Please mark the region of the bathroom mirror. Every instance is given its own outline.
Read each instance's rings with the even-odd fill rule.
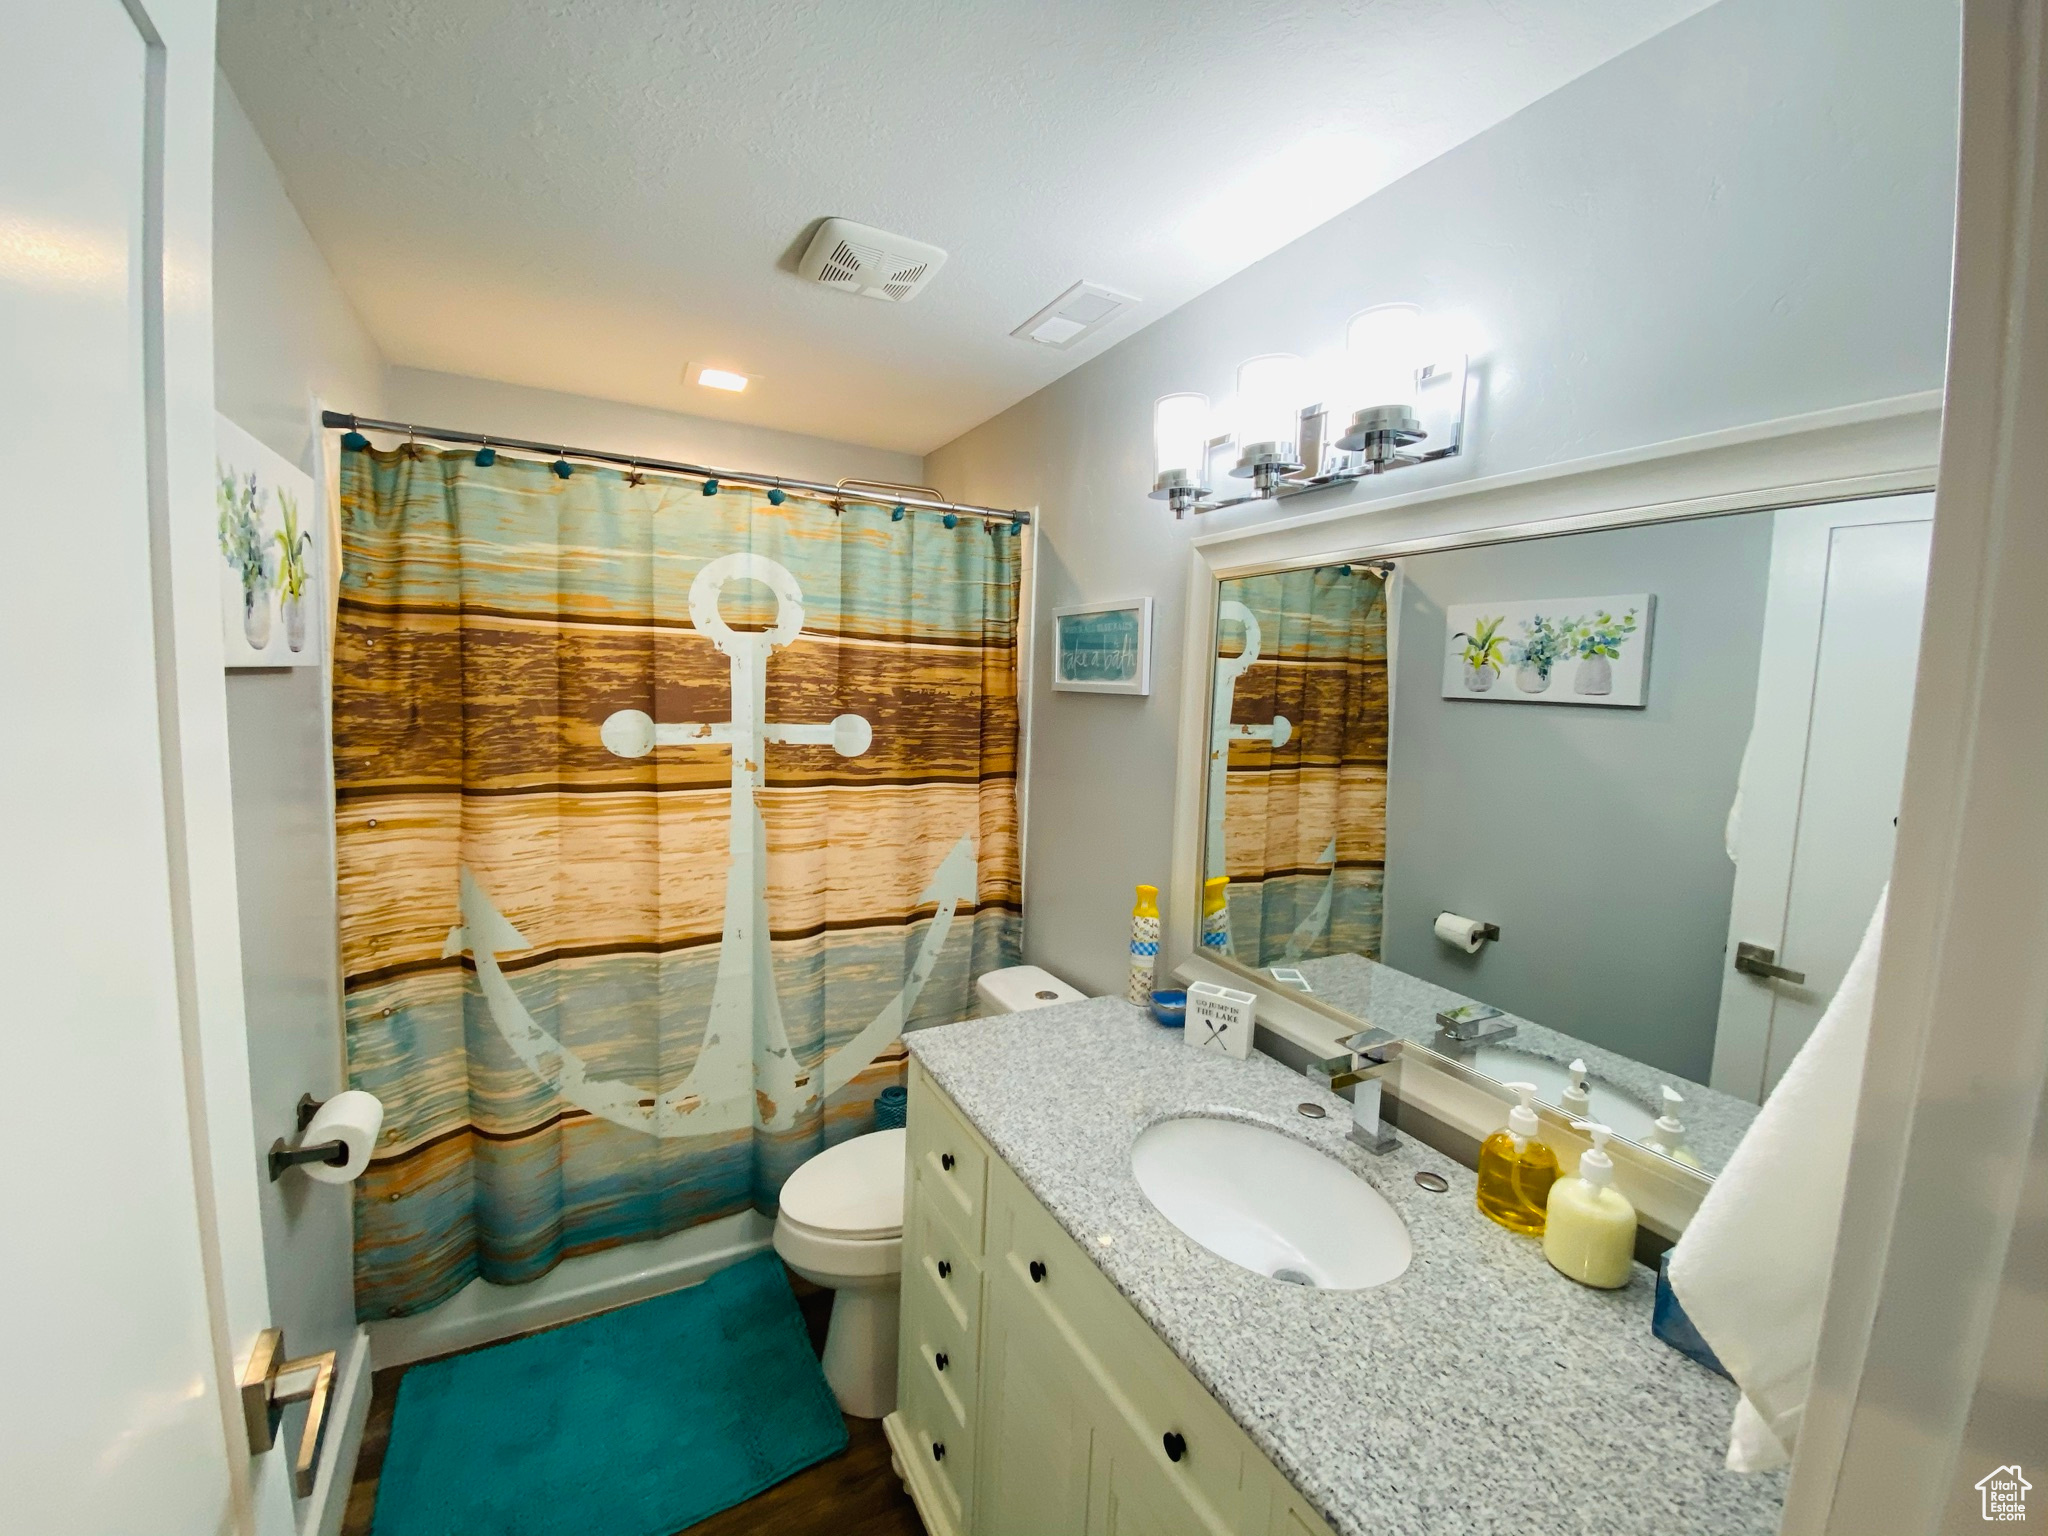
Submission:
[[[1891,865],[1931,532],[1932,496],[1923,493],[1478,542],[1226,578],[1218,582],[1203,847],[1202,944],[1207,956],[1456,1059],[1496,1081],[1531,1080],[1546,1103],[1577,1110],[1573,1063],[1580,1063],[1591,1115],[1653,1151],[1717,1172],[1828,1003],[1865,929]]]

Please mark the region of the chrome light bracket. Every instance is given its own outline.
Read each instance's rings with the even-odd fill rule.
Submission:
[[[1254,481],[1253,493],[1190,506],[1198,514],[1268,499],[1283,498],[1345,486],[1371,476],[1458,456],[1464,444],[1470,361],[1462,355],[1449,363],[1428,365],[1418,373],[1418,404],[1414,412],[1373,408],[1353,414],[1350,432],[1329,445],[1321,464],[1305,473],[1299,463],[1284,468],[1280,463],[1259,464],[1261,451],[1275,449],[1275,444],[1250,444],[1231,475]]]
[[[1210,487],[1199,483],[1184,470],[1176,469],[1163,472],[1156,478],[1154,487],[1149,494],[1151,499],[1168,501],[1176,519],[1184,518],[1189,509],[1198,503],[1210,494]]]

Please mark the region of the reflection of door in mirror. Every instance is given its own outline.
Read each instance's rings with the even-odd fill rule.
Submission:
[[[1366,565],[1337,565],[1226,580],[1220,584],[1204,869],[1209,880],[1227,876],[1227,952],[1254,968],[1335,953],[1379,954],[1384,859],[1388,696],[1385,592],[1382,574]]]
[[[1754,723],[1726,839],[1736,870],[1727,951],[1731,963],[1741,942],[1771,950],[1771,963],[1804,979],[1799,982],[1725,968],[1711,1080],[1715,1088],[1758,1102],[1770,1091],[1813,1029],[1849,964],[1891,866],[1911,707],[1931,533],[1932,497],[1919,495],[1788,509],[1776,514]]]

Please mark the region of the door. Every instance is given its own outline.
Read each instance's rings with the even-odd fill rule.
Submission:
[[[1086,1369],[1077,1351],[1026,1292],[1007,1253],[991,1260],[986,1285],[979,1448],[981,1475],[975,1499],[976,1536],[1047,1536],[1086,1532],[1093,1419],[1099,1410]]]
[[[219,857],[190,807],[226,804],[225,762],[184,684],[193,673],[219,687],[218,656],[176,669],[177,582],[192,588],[190,549],[211,534],[207,172],[211,156],[212,5],[201,0],[0,0],[8,67],[0,101],[0,787],[0,955],[6,974],[7,1113],[0,1115],[0,1228],[6,1232],[6,1306],[0,1309],[0,1478],[7,1529],[63,1536],[177,1536],[290,1529],[281,1481],[254,1476],[233,1417],[234,1310],[261,1296],[261,1259],[222,1250],[222,1231],[255,1232],[245,1077],[235,1079],[236,1053],[200,1049],[209,1027],[239,1046],[239,1002],[215,1016],[205,1008],[236,971],[232,879],[198,888]],[[228,1083],[226,1113],[208,1117],[208,1081]],[[203,461],[171,440],[208,433]],[[218,1165],[238,1174],[225,1195],[214,1179]]]
[[[1844,975],[1891,869],[1932,529],[1933,497],[1922,494],[1783,510],[1776,515],[1754,724],[1730,835],[1737,866],[1711,1085],[1758,1103],[1777,1082],[1818,1021]],[[1768,947],[1781,967],[1802,974],[1802,983],[1735,970],[1737,943]]]

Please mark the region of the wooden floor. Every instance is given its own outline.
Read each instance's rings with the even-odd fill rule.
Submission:
[[[925,1536],[915,1508],[891,1469],[890,1451],[879,1421],[845,1418],[850,1443],[846,1452],[801,1472],[748,1501],[687,1528],[687,1536]],[[397,1367],[374,1374],[372,1402],[343,1526],[343,1536],[371,1536],[376,1493],[401,1379],[407,1367]],[[815,1349],[822,1350],[832,1294],[791,1276]]]

